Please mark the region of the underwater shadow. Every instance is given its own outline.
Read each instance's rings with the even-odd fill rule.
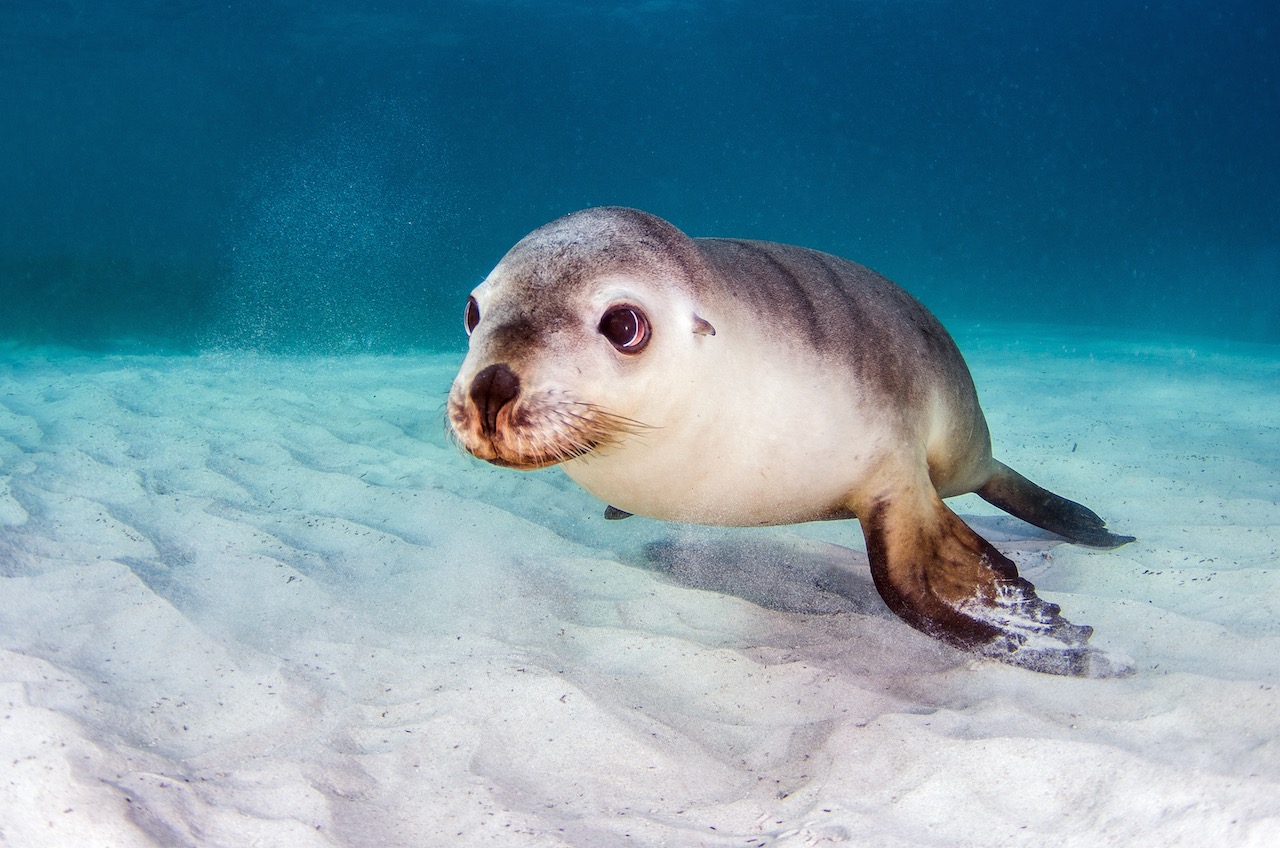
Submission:
[[[694,530],[644,544],[638,557],[627,558],[626,563],[661,574],[681,587],[700,589],[737,597],[770,610],[801,614],[828,614],[842,612],[891,617],[873,585],[865,552],[801,538],[747,538]]]
[[[801,614],[853,613],[884,618],[894,617],[882,601],[872,579],[867,554],[860,546],[852,548],[798,536],[758,535],[761,531],[682,526],[676,533],[643,544],[622,559],[626,564],[662,574],[677,585],[734,596],[773,611]],[[1024,568],[1062,540],[1010,516],[964,516],[963,520]]]

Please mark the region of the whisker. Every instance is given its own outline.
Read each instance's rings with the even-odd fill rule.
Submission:
[[[444,429],[447,440],[461,453],[470,456],[471,452],[455,425],[455,420],[460,423],[461,415],[455,416],[456,407],[453,401],[451,392],[451,396],[445,403],[443,414],[439,420]]]
[[[563,410],[566,414],[606,423],[616,429],[635,434],[649,430],[653,430],[658,428],[635,419],[613,413],[597,405],[584,402],[572,402],[572,406]],[[572,407],[583,407],[586,411],[585,415],[576,411]]]
[[[526,468],[545,467],[585,456],[600,447],[616,444],[625,436],[640,436],[657,428],[640,421],[611,412],[596,404],[575,400],[565,391],[551,391],[527,398],[507,418],[509,423],[484,445],[470,444],[476,438],[469,421],[472,415],[465,402],[451,397],[444,423],[449,439],[464,452],[475,454],[474,448],[483,447],[479,455],[497,464]]]

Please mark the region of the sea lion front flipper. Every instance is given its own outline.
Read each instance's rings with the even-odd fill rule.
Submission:
[[[976,493],[989,503],[1031,524],[1059,535],[1075,543],[1098,548],[1113,548],[1134,541],[1136,537],[1116,534],[1107,530],[1104,520],[1087,507],[1058,495],[1039,486],[1004,464],[995,462],[996,470],[988,480]]]
[[[1039,672],[1072,676],[1107,677],[1131,674],[1132,665],[1085,646],[1093,628],[1075,625],[1061,617],[1059,606],[1039,599],[1031,583],[1018,576],[1017,567],[963,522],[934,494],[927,498],[881,498],[859,512],[876,587],[889,608],[915,628],[965,650]]]

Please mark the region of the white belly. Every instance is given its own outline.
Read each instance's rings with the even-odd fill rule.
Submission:
[[[865,411],[868,405],[851,385],[832,389],[832,374],[814,369],[784,369],[767,362],[748,363],[740,358],[731,364],[720,362],[714,378],[691,373],[685,386],[666,386],[663,401],[633,415],[654,428],[563,465],[570,477],[598,498],[622,510],[649,517],[693,523],[744,526],[794,523],[846,515],[850,493],[868,476],[875,457],[884,455],[884,435],[893,429]],[[809,385],[794,375],[812,373]]]

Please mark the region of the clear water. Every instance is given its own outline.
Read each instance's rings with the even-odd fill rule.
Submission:
[[[0,0],[0,764],[0,844],[332,848],[688,846],[1280,846],[1280,34],[1274,2],[678,2],[329,2]],[[1092,645],[1134,657],[1137,673],[1120,681],[1059,678],[977,661],[909,628],[880,603],[853,521],[748,530],[604,521],[603,506],[554,469],[525,476],[465,458],[444,435],[442,404],[461,353],[464,295],[521,235],[561,213],[604,202],[648,208],[693,234],[756,237],[815,246],[868,264],[912,290],[954,330],[977,380],[1000,457],[1039,482],[1088,504],[1139,541],[1112,552],[1061,544],[968,496],[950,503],[1071,619],[1095,627]]]
[[[1092,325],[1263,342],[1280,340],[1280,18],[1271,2],[785,2],[179,2],[7,2],[0,11],[0,334],[23,343],[322,351],[459,350],[462,296],[519,236],[554,216],[591,204],[625,204],[655,211],[694,235],[746,236],[798,243],[845,255],[892,276],[948,320]]]

